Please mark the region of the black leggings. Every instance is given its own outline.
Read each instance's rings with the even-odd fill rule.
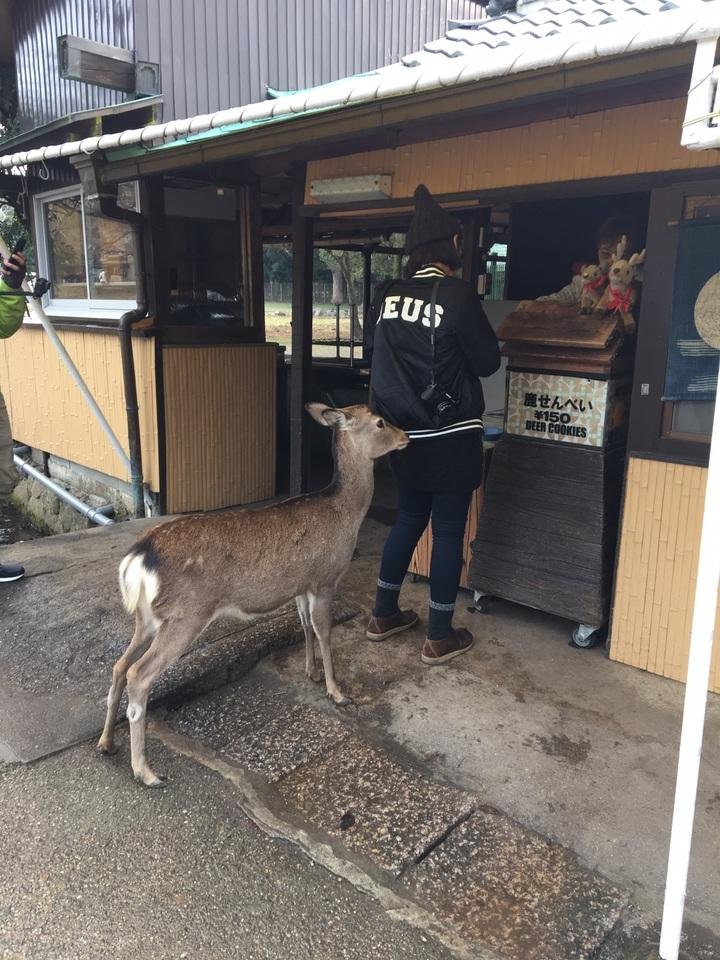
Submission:
[[[431,518],[433,539],[430,572],[430,606],[428,622],[428,638],[438,640],[445,637],[450,626],[459,584],[463,555],[463,539],[472,492],[432,493],[418,490],[400,481],[398,487],[399,514],[385,544],[382,556],[374,615],[389,616],[398,609],[398,596],[415,548]]]

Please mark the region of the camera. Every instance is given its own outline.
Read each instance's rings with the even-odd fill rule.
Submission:
[[[421,398],[428,408],[435,423],[439,426],[445,426],[452,422],[454,412],[460,402],[446,391],[433,382],[421,393]]]

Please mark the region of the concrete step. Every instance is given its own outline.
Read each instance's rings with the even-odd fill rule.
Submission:
[[[483,804],[482,796],[433,778],[391,747],[358,735],[351,713],[322,709],[299,700],[296,688],[280,680],[269,668],[262,667],[235,684],[167,713],[162,723],[198,746],[198,757],[212,750],[229,766],[252,772],[266,783],[268,803],[285,818],[353,862],[382,875],[454,931],[470,949],[469,955],[517,960],[593,960],[622,917],[630,897],[600,875],[584,867],[570,851]]]

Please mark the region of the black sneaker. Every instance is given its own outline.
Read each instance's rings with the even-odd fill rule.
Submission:
[[[11,582],[21,579],[25,573],[25,568],[18,564],[0,564],[0,583],[5,582]]]

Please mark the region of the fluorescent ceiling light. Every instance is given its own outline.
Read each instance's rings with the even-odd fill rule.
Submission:
[[[340,178],[326,179],[310,181],[310,196],[319,203],[333,203],[383,199],[390,197],[392,176],[379,174]]]

